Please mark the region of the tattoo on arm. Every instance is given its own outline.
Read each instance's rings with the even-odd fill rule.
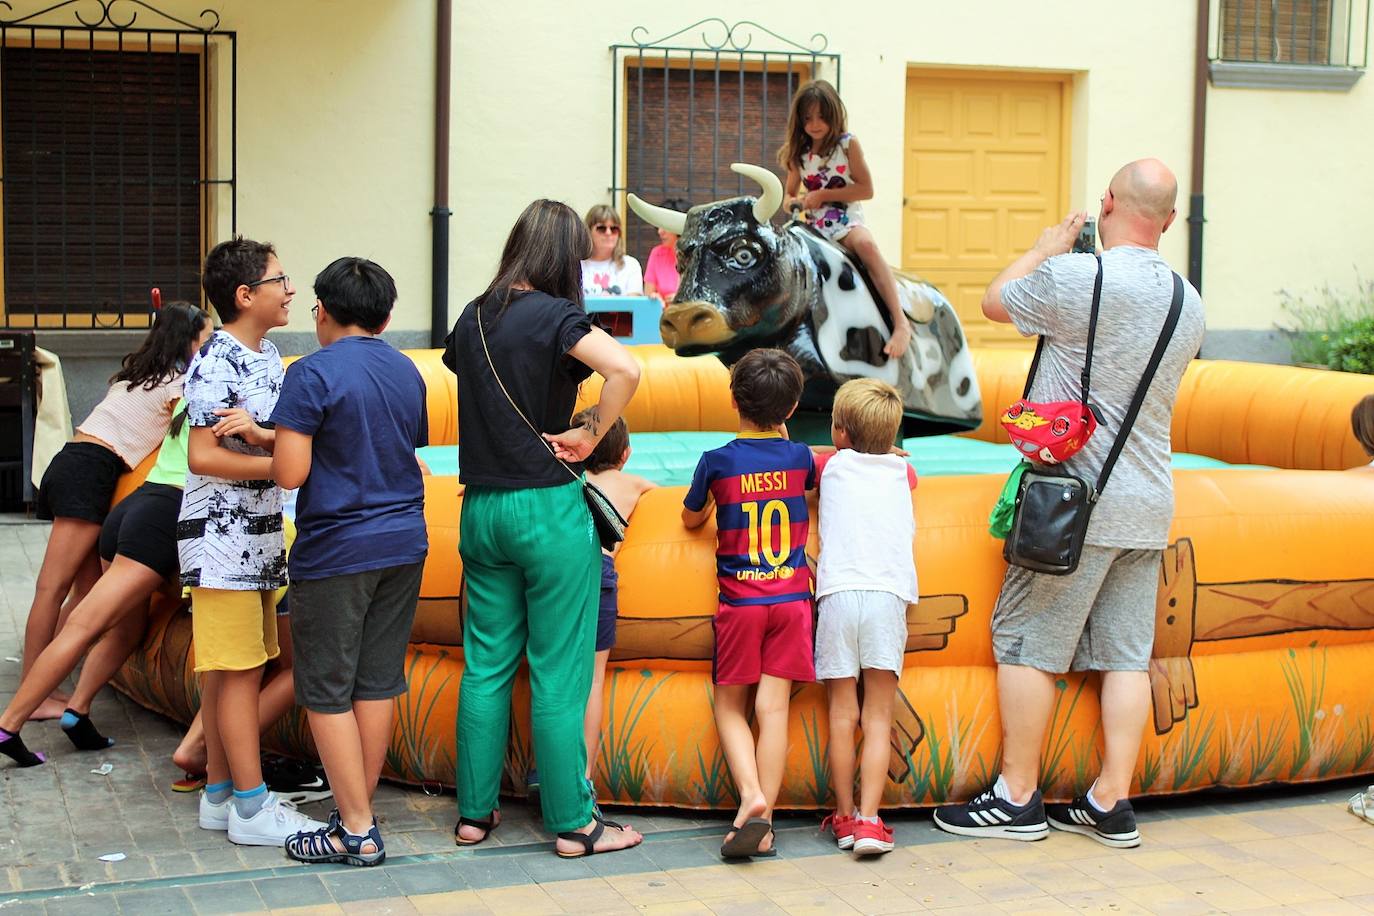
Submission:
[[[588,409],[587,417],[582,427],[586,429],[594,436],[599,435],[600,419],[598,409],[595,407]]]

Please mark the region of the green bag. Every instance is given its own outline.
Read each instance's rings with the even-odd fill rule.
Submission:
[[[1011,472],[989,516],[989,531],[996,538],[1005,539],[1012,529],[1017,494],[1022,476],[1032,465],[1029,461],[1022,460]]]

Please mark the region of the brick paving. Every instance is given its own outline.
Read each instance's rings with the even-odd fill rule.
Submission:
[[[936,831],[921,811],[897,816],[898,850],[877,860],[855,861],[816,834],[814,816],[779,818],[779,859],[725,866],[716,855],[724,822],[686,812],[621,812],[649,837],[638,850],[583,860],[559,861],[526,805],[507,803],[501,828],[479,849],[457,850],[452,843],[454,797],[394,786],[380,788],[376,807],[388,844],[389,862],[381,868],[309,867],[289,862],[278,850],[235,846],[196,825],[196,796],[172,793],[169,783],[179,775],[169,760],[182,728],[106,689],[94,704],[93,719],[119,743],[105,752],[73,751],[55,722],[29,724],[23,733],[30,747],[50,752],[48,765],[21,771],[0,762],[0,914],[202,913],[781,913],[1031,912],[1196,913],[1245,911],[1315,913],[1374,912],[1374,828],[1348,814],[1342,805],[1357,783],[1141,803],[1143,847],[1113,851],[1081,837],[1056,833],[1041,843],[956,840]],[[22,629],[49,526],[0,516],[0,701],[17,686]],[[127,857],[118,863],[101,862],[98,856],[118,852]],[[328,803],[304,807],[312,816],[323,817]],[[108,777],[90,772],[103,762],[114,766]]]

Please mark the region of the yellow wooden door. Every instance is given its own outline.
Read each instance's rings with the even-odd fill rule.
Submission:
[[[902,266],[936,284],[954,304],[972,345],[1014,346],[1023,340],[1010,326],[991,323],[982,316],[980,304],[986,286],[1001,269],[1034,244],[1042,228],[1061,219],[1068,205],[1062,130],[1066,122],[1066,82],[1042,76],[929,76],[913,72],[908,79],[906,110]]]

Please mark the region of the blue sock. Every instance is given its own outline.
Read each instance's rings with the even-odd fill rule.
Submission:
[[[240,818],[247,819],[255,815],[262,807],[267,798],[267,786],[263,783],[256,788],[246,791],[232,790],[234,807]]]
[[[210,802],[216,805],[222,804],[228,800],[233,794],[232,780],[226,780],[221,782],[213,784],[207,784],[205,787],[205,792]]]

